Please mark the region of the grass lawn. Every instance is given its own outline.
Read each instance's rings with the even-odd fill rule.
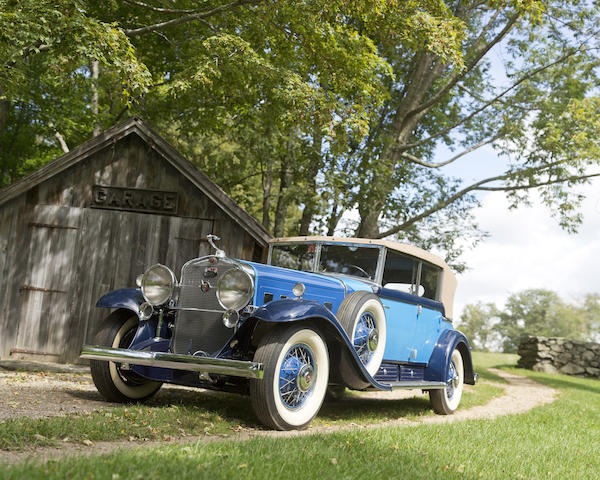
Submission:
[[[210,443],[196,443],[121,451],[105,456],[88,458],[67,458],[42,465],[31,463],[18,464],[0,471],[0,478],[92,478],[97,479],[134,478],[280,478],[291,476],[295,478],[475,478],[514,479],[523,478],[598,479],[600,470],[600,381],[510,369],[561,390],[560,396],[554,403],[539,407],[526,414],[505,416],[494,420],[477,420],[444,425],[425,425],[414,427],[388,427],[366,431],[362,430],[288,438],[256,438],[243,442],[231,442],[226,439]],[[480,354],[475,357],[480,372],[487,366],[511,364],[511,360],[504,356],[495,358]]]
[[[134,405],[107,409],[103,411],[62,417],[30,419],[22,418],[0,422],[0,449],[17,450],[32,446],[54,446],[69,442],[125,440],[166,440],[194,435],[214,435],[231,436],[241,428],[261,429],[250,407],[248,397],[232,394],[197,391],[186,391],[179,404],[155,406]],[[316,426],[341,425],[350,423],[365,424],[399,418],[414,418],[433,413],[427,396],[403,400],[377,399],[365,399],[349,393],[348,398],[341,401],[329,401],[324,404],[318,416],[312,423]],[[482,384],[464,393],[462,405],[466,408],[487,403],[491,398],[502,393],[503,389],[490,385]]]

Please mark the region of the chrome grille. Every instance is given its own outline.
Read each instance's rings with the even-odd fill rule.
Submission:
[[[217,281],[228,270],[237,266],[234,262],[228,259],[213,257],[203,257],[186,263],[182,269],[179,291],[178,308],[187,308],[200,309],[204,311],[192,311],[182,310],[178,311],[172,345],[173,353],[194,354],[200,351],[210,355],[216,353],[233,334],[233,330],[223,326],[222,319],[224,310],[219,303],[216,294]],[[200,287],[203,281],[210,283],[210,288],[207,292],[203,292]],[[208,269],[216,269],[214,276]]]

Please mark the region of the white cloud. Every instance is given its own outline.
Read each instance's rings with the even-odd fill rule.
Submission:
[[[494,302],[501,307],[509,294],[528,288],[546,288],[556,291],[566,300],[574,300],[589,292],[600,292],[600,182],[595,182],[582,191],[587,197],[582,206],[584,221],[577,234],[569,234],[561,229],[546,207],[534,198],[532,207],[522,207],[516,210],[508,210],[508,204],[503,193],[495,192],[487,195],[482,201],[482,207],[475,212],[482,228],[490,232],[490,237],[464,256],[470,270],[459,276],[455,310],[455,315],[458,319],[465,304],[479,301]]]

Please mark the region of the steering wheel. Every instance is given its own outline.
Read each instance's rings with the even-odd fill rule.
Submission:
[[[366,278],[370,280],[372,279],[370,275],[362,268],[356,265],[352,264],[348,264],[347,267],[350,267],[355,269],[359,272]]]

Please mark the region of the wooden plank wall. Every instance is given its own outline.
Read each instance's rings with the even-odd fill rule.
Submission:
[[[48,354],[41,359],[75,362],[82,344],[91,341],[107,311],[95,307],[95,303],[103,294],[115,289],[134,286],[136,277],[152,264],[158,262],[168,265],[179,275],[183,263],[192,258],[210,253],[211,247],[203,240],[209,232],[222,237],[218,245],[233,257],[254,260],[264,258],[263,249],[251,236],[134,133],[49,179],[17,198],[0,207],[0,272],[2,283],[0,290],[0,358],[7,357],[12,348]],[[88,208],[92,198],[92,188],[94,184],[179,192],[179,208],[176,216]],[[44,225],[52,225],[71,228],[52,228]]]

